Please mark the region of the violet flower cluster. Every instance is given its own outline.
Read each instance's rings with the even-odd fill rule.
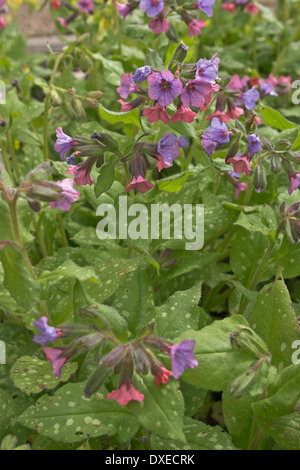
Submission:
[[[88,398],[104,385],[112,374],[119,377],[118,387],[107,394],[107,400],[113,399],[122,405],[126,405],[132,400],[140,402],[144,400],[144,395],[136,389],[134,384],[136,376],[151,373],[157,386],[168,383],[170,376],[177,380],[188,369],[193,369],[199,365],[194,353],[195,340],[183,339],[179,344],[173,344],[153,334],[154,324],[148,325],[139,332],[137,339],[127,344],[120,343],[111,330],[106,320],[98,312],[91,309],[83,309],[80,314],[91,321],[87,324],[63,325],[60,329],[48,325],[48,319],[44,316],[38,321],[33,322],[39,333],[32,338],[35,343],[42,345],[47,359],[52,365],[54,374],[57,378],[61,377],[63,366],[70,359],[78,355],[96,348],[100,348],[103,341],[108,341],[112,346],[112,350],[101,358],[96,369],[88,379],[85,390],[85,396]],[[155,352],[168,355],[171,363],[171,370],[167,369],[155,356]],[[58,347],[48,347],[48,344],[62,337],[69,339],[68,346]]]
[[[136,9],[142,10],[150,20],[148,24],[149,28],[155,33],[158,34],[165,32],[172,41],[176,42],[178,40],[175,29],[172,24],[171,25],[167,19],[172,11],[179,14],[188,27],[190,37],[200,35],[203,28],[207,26],[207,23],[201,19],[198,19],[198,12],[202,12],[203,18],[213,16],[213,7],[215,3],[215,0],[187,0],[184,2],[174,2],[170,3],[163,0],[130,0],[123,3],[116,2],[116,5],[119,13],[125,20]]]

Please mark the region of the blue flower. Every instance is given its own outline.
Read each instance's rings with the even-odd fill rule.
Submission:
[[[164,4],[163,0],[141,0],[139,6],[141,10],[147,13],[148,17],[155,17],[159,15],[162,12],[164,8]]]
[[[61,337],[61,330],[55,328],[48,325],[48,321],[47,317],[41,317],[39,321],[34,321],[33,323],[39,331],[40,335],[35,335],[33,339],[34,342],[38,344],[42,344],[46,345],[54,341],[60,337]]]
[[[256,87],[252,87],[252,88],[244,93],[243,92],[242,99],[247,109],[252,110],[255,108],[257,102],[260,97],[260,96],[259,92],[254,88]]]
[[[168,351],[171,359],[173,378],[178,379],[180,375],[182,375],[186,369],[193,369],[198,366],[198,362],[196,359],[194,352],[195,341],[190,339],[184,339],[180,344],[176,344],[169,347]]]
[[[152,72],[150,67],[149,66],[145,66],[137,69],[132,78],[134,82],[142,82],[148,78],[148,77]]]
[[[248,151],[248,152],[253,153],[251,154],[257,153],[260,151],[262,146],[261,143],[259,136],[255,134],[250,134],[248,137],[249,146]]]
[[[170,134],[169,135],[166,131],[163,137],[162,137],[158,143],[157,147],[157,151],[163,158],[165,163],[169,165],[171,167],[175,158],[179,157],[180,153],[180,149],[176,135],[172,133]]]
[[[206,13],[207,16],[209,17],[213,16],[213,10],[212,8],[215,3],[215,0],[198,0],[197,4],[197,8],[201,10]]]

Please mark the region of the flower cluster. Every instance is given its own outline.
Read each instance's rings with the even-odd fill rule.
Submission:
[[[93,13],[94,9],[94,5],[93,0],[78,0],[77,6],[73,6],[71,3],[63,2],[63,6],[69,10],[70,10],[71,14],[68,18],[58,17],[57,20],[62,27],[66,29],[70,23],[76,19],[80,15],[78,14],[84,15],[88,15]],[[51,5],[54,10],[59,10],[62,5],[62,0],[51,0]]]
[[[144,12],[150,20],[148,26],[152,29],[154,33],[158,34],[165,32],[172,41],[177,42],[178,40],[176,31],[172,24],[171,25],[167,19],[172,12],[175,12],[180,15],[188,27],[190,37],[194,35],[198,36],[203,28],[207,26],[205,21],[197,19],[197,11],[203,12],[207,17],[211,17],[213,14],[213,5],[215,4],[215,0],[186,0],[183,5],[182,2],[174,2],[168,4],[162,0],[129,0],[128,2],[116,4],[119,14],[125,19],[136,9],[138,8]]]
[[[128,111],[138,106],[143,106],[153,100],[152,106],[143,109],[142,113],[151,123],[161,121],[168,125],[171,121],[174,123],[181,121],[192,123],[197,116],[199,111],[203,111],[212,99],[212,94],[218,92],[220,88],[216,81],[218,80],[219,60],[215,54],[210,60],[205,58],[200,60],[194,64],[188,64],[182,65],[187,55],[189,48],[182,43],[176,50],[168,68],[172,68],[173,64],[175,69],[174,73],[170,70],[163,70],[159,71],[147,65],[136,70],[134,74],[123,74],[121,78],[121,85],[117,90],[122,99],[118,101],[121,103],[121,111]],[[133,93],[140,95],[131,101],[125,102],[122,100],[127,98]],[[170,116],[171,110],[166,109],[175,103],[176,101],[176,111]],[[147,80],[148,89],[139,84]]]
[[[252,1],[248,0],[237,0],[229,1],[225,0],[222,4],[222,9],[227,11],[231,13],[235,13],[236,11],[240,12],[244,11],[249,14],[253,15],[257,15],[259,12],[259,6],[253,3]]]
[[[7,23],[6,19],[4,15],[8,12],[8,9],[6,5],[6,0],[0,0],[0,31],[4,29],[7,25]]]
[[[40,334],[35,336],[33,341],[42,345],[47,359],[52,364],[54,376],[60,378],[63,367],[67,360],[85,351],[89,351],[98,347],[99,349],[104,341],[108,341],[112,346],[110,352],[102,356],[95,370],[87,381],[84,396],[89,397],[97,391],[107,380],[111,374],[119,375],[119,382],[118,387],[107,395],[108,400],[113,399],[122,405],[126,405],[133,400],[142,402],[145,396],[134,387],[135,375],[143,375],[151,373],[157,386],[161,384],[166,384],[171,376],[177,380],[183,374],[186,369],[193,369],[198,366],[194,351],[195,341],[190,339],[183,339],[179,344],[173,344],[153,334],[154,324],[148,325],[139,332],[137,339],[127,344],[120,343],[111,330],[106,320],[96,311],[89,308],[81,310],[80,315],[87,320],[87,324],[66,325],[59,328],[49,327],[47,318],[43,317],[34,323]],[[171,363],[171,370],[167,369],[155,356],[155,352],[168,355]],[[70,341],[66,347],[47,347],[47,345],[62,337],[67,337]]]

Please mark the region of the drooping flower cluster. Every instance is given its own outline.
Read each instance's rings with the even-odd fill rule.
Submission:
[[[189,48],[182,43],[176,50],[167,70],[158,71],[156,68],[146,65],[136,70],[134,74],[123,74],[121,78],[121,85],[116,90],[123,99],[119,101],[121,105],[121,111],[128,111],[139,106],[143,107],[153,99],[152,106],[143,109],[142,113],[151,123],[161,121],[168,125],[171,121],[174,123],[181,121],[192,123],[197,116],[199,111],[203,111],[212,99],[212,94],[218,92],[220,87],[215,81],[218,80],[219,60],[215,54],[210,60],[205,58],[200,60],[194,64],[183,64],[188,52]],[[139,97],[127,102],[122,101],[127,98],[134,93]],[[171,110],[166,108],[176,105],[176,111],[170,116]],[[139,84],[147,80],[148,89]]]
[[[253,3],[251,0],[229,0],[231,1],[224,0],[222,4],[222,9],[227,11],[231,13],[239,12],[239,13],[243,11],[249,14],[254,15],[258,14],[260,10],[258,5]]]
[[[198,36],[201,32],[202,29],[208,25],[201,19],[197,19],[199,11],[204,13],[207,17],[211,17],[213,14],[213,7],[215,3],[215,0],[188,0],[184,2],[184,6],[181,2],[176,2],[168,3],[163,0],[129,0],[128,2],[116,4],[119,14],[125,19],[136,9],[138,8],[144,12],[150,20],[148,26],[152,29],[154,33],[158,34],[165,32],[172,41],[177,42],[178,40],[176,31],[172,24],[171,25],[167,19],[172,12],[175,12],[180,15],[188,27],[190,37],[194,35]]]
[[[195,340],[183,339],[179,344],[173,344],[153,334],[154,324],[148,325],[139,332],[137,339],[127,344],[121,343],[112,332],[106,319],[93,309],[88,308],[81,311],[80,315],[87,320],[87,324],[80,324],[64,325],[59,328],[49,327],[47,318],[43,317],[34,323],[40,334],[33,337],[34,342],[42,344],[47,360],[52,364],[54,376],[60,378],[64,364],[70,359],[83,352],[98,348],[99,350],[103,341],[111,343],[111,351],[101,357],[96,369],[91,375],[86,384],[85,396],[90,397],[103,385],[112,374],[119,375],[119,382],[118,387],[107,395],[108,400],[113,399],[122,405],[126,405],[131,401],[144,401],[144,395],[135,388],[136,376],[151,373],[157,386],[168,383],[170,376],[177,380],[188,369],[193,369],[199,365],[194,353]],[[171,364],[171,370],[167,369],[156,357],[155,352],[169,356]],[[67,346],[59,347],[47,347],[48,344],[66,336],[69,341]]]

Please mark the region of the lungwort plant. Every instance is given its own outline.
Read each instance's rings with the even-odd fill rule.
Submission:
[[[300,65],[299,1],[287,1],[266,7],[265,2],[205,0],[131,0],[127,2],[80,0],[47,2],[63,44],[61,51],[31,54],[10,13],[15,3],[0,1],[0,211],[0,438],[3,449],[229,450],[233,449],[296,450],[300,449],[300,367],[299,363],[300,271],[300,170],[299,87]]]

